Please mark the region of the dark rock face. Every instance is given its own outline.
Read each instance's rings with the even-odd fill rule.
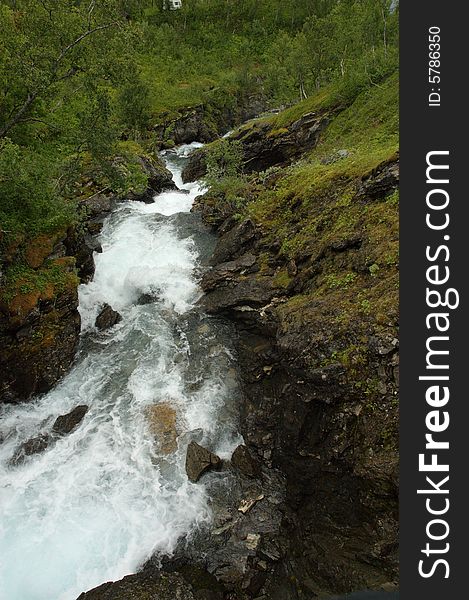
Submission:
[[[6,311],[0,317],[0,399],[5,402],[15,402],[31,398],[34,394],[47,392],[66,372],[74,358],[77,346],[80,329],[80,317],[78,311],[78,298],[76,284],[72,284],[50,301],[33,298],[25,298],[21,306],[21,313],[12,314]]]
[[[133,193],[130,194],[130,199],[147,203],[153,203],[155,195],[164,191],[177,188],[172,178],[172,174],[166,167],[163,161],[159,155],[154,155],[150,156],[141,156],[137,157],[139,163],[143,172],[148,178],[148,185],[145,191],[139,194]]]
[[[116,311],[113,310],[111,306],[105,304],[103,308],[96,319],[95,325],[100,331],[106,330],[112,327],[121,321],[122,319],[121,315]]]
[[[267,103],[263,96],[255,96],[247,97],[241,96],[232,99],[231,106],[227,107],[225,98],[220,108],[214,103],[182,109],[177,117],[171,116],[167,120],[163,114],[161,121],[154,129],[156,140],[156,146],[160,149],[169,148],[175,145],[190,143],[196,141],[207,143],[213,141],[218,138],[220,134],[260,114],[265,110]]]
[[[393,442],[396,425],[396,396],[398,389],[398,366],[397,314],[391,308],[385,322],[383,316],[352,322],[345,330],[340,324],[340,308],[329,299],[306,302],[301,295],[314,288],[319,277],[352,267],[358,271],[367,272],[364,254],[370,246],[363,232],[357,231],[331,241],[319,251],[286,260],[278,253],[282,243],[265,239],[252,223],[232,221],[221,203],[214,203],[206,213],[203,204],[211,198],[201,197],[196,208],[217,227],[220,235],[213,259],[213,269],[204,275],[202,285],[206,293],[201,302],[208,312],[225,316],[236,322],[238,330],[238,358],[244,381],[245,399],[241,414],[242,432],[249,453],[273,474],[279,471],[285,477],[286,493],[282,508],[284,519],[272,536],[280,550],[279,558],[256,591],[241,577],[247,597],[300,599],[364,589],[392,588],[397,578],[398,484],[397,451]],[[357,183],[356,203],[380,202],[396,189],[399,174],[398,163],[392,160],[380,166]],[[225,546],[217,552],[224,557],[229,570],[236,569],[236,553],[225,538]],[[323,360],[338,355],[344,347],[347,360]],[[296,579],[295,589],[288,588],[286,581],[290,576]],[[365,394],[357,384],[357,380],[370,386]],[[388,437],[389,449],[383,449],[383,435]],[[218,578],[223,577],[218,568],[211,567]],[[247,453],[238,449],[240,460]],[[284,272],[285,284],[277,275]],[[376,398],[371,407],[370,395]],[[234,455],[233,466],[239,461]],[[232,552],[231,559],[224,552]]]
[[[304,115],[285,129],[275,130],[273,125],[268,121],[259,120],[248,127],[244,127],[234,132],[228,139],[240,142],[243,150],[243,169],[244,173],[260,172],[274,166],[287,164],[305,152],[312,149],[316,146],[321,132],[329,122],[329,116],[313,113]],[[206,149],[203,148],[192,153],[182,175],[183,181],[188,182],[201,178],[206,174]]]
[[[246,445],[240,445],[235,450],[231,458],[231,463],[234,468],[245,476],[254,478],[260,476],[261,470],[260,464],[256,457],[255,459]]]
[[[193,482],[197,482],[203,474],[210,470],[217,469],[221,464],[220,458],[194,441],[191,441],[188,446],[187,451],[185,468],[189,479]]]
[[[53,426],[52,431],[57,435],[61,436],[66,435],[72,432],[81,422],[86,414],[88,410],[88,406],[84,405],[80,405],[74,409],[68,414],[59,416],[56,420]]]
[[[96,235],[91,234],[89,225],[91,225],[91,230],[93,230],[91,223],[87,223],[86,229],[80,229],[74,226],[69,229],[67,233],[67,237],[64,243],[68,256],[74,256],[76,260],[76,266],[79,278],[82,283],[87,283],[94,276],[95,266],[93,256],[94,252],[102,252],[101,246],[97,240]]]
[[[82,593],[77,600],[195,600],[202,600],[203,596],[194,594],[193,588],[186,582],[182,576],[176,573],[161,573],[156,570],[152,571],[148,571],[128,576],[120,581],[113,583],[106,583],[86,593]]]

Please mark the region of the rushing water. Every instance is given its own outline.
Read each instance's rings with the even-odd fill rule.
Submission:
[[[74,600],[80,592],[131,573],[154,552],[171,552],[179,537],[211,518],[205,486],[188,482],[184,469],[185,449],[192,436],[227,457],[237,444],[235,403],[237,390],[227,326],[201,314],[195,303],[200,296],[198,281],[204,258],[213,248],[213,240],[189,211],[194,199],[201,190],[198,184],[183,185],[179,174],[190,147],[185,146],[166,156],[176,184],[188,193],[168,192],[159,195],[154,203],[123,202],[105,222],[101,237],[103,252],[95,256],[96,272],[93,281],[80,287],[80,311],[82,318],[82,338],[78,357],[72,370],[50,393],[27,404],[3,408],[0,425],[0,501],[0,598],[7,600]],[[53,443],[44,453],[29,457],[22,466],[11,466],[10,461],[18,445],[39,434],[50,432],[55,419],[83,403],[90,408],[77,430]],[[161,404],[177,411],[178,450],[164,455],[148,423],[148,407]],[[123,320],[109,331],[99,332],[94,328],[94,320],[105,302],[121,313]],[[142,294],[151,294],[157,301],[139,304]]]

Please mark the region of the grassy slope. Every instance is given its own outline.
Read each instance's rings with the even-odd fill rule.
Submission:
[[[275,283],[286,289],[288,299],[277,308],[280,321],[279,336],[302,338],[301,331],[307,347],[300,355],[306,369],[337,364],[345,366],[347,382],[365,408],[364,414],[373,413],[374,431],[367,431],[368,446],[375,449],[374,462],[394,461],[397,441],[397,404],[391,390],[384,399],[379,377],[376,350],[369,341],[377,338],[391,340],[398,336],[398,190],[379,200],[364,199],[357,194],[364,181],[378,166],[396,161],[398,157],[398,78],[395,74],[380,84],[361,92],[344,107],[339,107],[330,89],[272,118],[274,128],[286,128],[304,114],[314,111],[331,111],[331,124],[325,130],[316,148],[290,167],[274,169],[271,177],[269,172],[223,183],[219,186],[241,219],[250,218],[261,228],[264,251],[259,276],[269,271],[268,264],[280,245],[275,261],[279,265],[275,274]],[[302,282],[301,289],[291,287],[295,282],[291,270],[292,260],[297,265]],[[337,152],[346,149],[347,155],[339,159]],[[208,197],[207,202],[216,205],[217,199]],[[374,468],[370,463],[362,468]]]

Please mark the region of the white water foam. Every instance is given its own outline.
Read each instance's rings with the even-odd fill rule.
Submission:
[[[146,406],[164,403],[176,409],[179,433],[199,428],[222,456],[227,456],[238,442],[233,419],[224,407],[234,388],[229,386],[230,356],[224,345],[209,339],[202,381],[189,380],[193,349],[178,320],[190,311],[200,294],[194,274],[198,253],[192,238],[179,239],[174,225],[164,215],[187,211],[201,188],[196,184],[183,186],[178,165],[169,161],[177,184],[190,193],[165,192],[152,204],[124,202],[106,222],[101,237],[103,253],[96,255],[96,273],[92,283],[80,287],[80,310],[84,337],[82,350],[73,369],[50,393],[27,404],[2,408],[0,458],[0,598],[7,600],[74,600],[81,592],[132,572],[155,551],[171,552],[179,537],[210,518],[205,487],[189,483],[184,471],[185,444],[181,442],[176,453],[162,457],[150,433],[145,415]],[[83,403],[90,407],[81,425],[73,433],[54,442],[44,453],[28,458],[23,465],[13,467],[9,463],[18,445],[39,434],[50,432],[55,418]],[[107,332],[96,332],[93,323],[104,302],[123,314],[122,322]],[[156,294],[157,303],[135,305],[142,293]],[[183,156],[190,150],[184,146],[178,153]]]

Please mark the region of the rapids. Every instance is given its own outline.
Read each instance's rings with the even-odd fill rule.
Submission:
[[[50,392],[26,404],[2,407],[0,422],[0,560],[0,598],[7,600],[73,600],[83,591],[133,572],[154,552],[170,553],[179,538],[210,519],[209,497],[204,484],[190,484],[184,471],[185,449],[193,436],[225,458],[241,440],[237,432],[236,397],[238,393],[234,360],[230,348],[231,331],[226,324],[206,317],[195,304],[201,293],[197,282],[215,241],[190,211],[194,199],[202,190],[200,183],[182,185],[181,168],[194,144],[166,154],[167,165],[182,192],[172,191],[159,194],[153,204],[125,201],[106,219],[100,238],[103,252],[95,255],[96,271],[92,282],[79,288],[82,331],[79,353],[71,372]],[[83,403],[90,407],[81,425],[69,435],[59,439],[43,453],[30,457],[20,466],[9,464],[17,446],[31,438],[50,431],[55,418]],[[148,407],[159,404],[177,412],[178,450],[164,455],[147,422]],[[105,302],[121,313],[123,320],[109,331],[99,332],[94,328],[94,320]],[[138,302],[145,293],[147,302]]]

